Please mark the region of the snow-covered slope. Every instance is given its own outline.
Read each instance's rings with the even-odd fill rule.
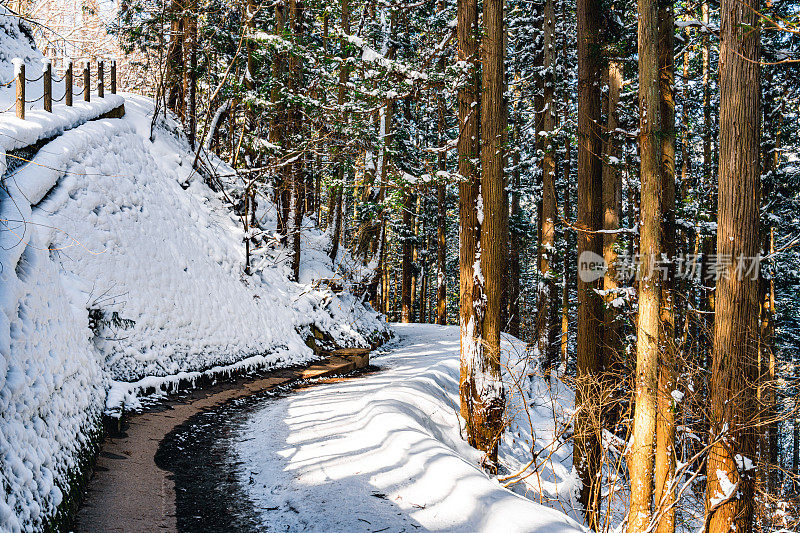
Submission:
[[[115,380],[134,381],[147,376],[163,376],[220,365],[229,365],[255,354],[272,354],[273,361],[291,358],[298,362],[313,356],[296,329],[312,323],[342,343],[370,344],[369,335],[382,329],[373,315],[347,297],[288,282],[284,265],[263,267],[252,276],[244,276],[244,232],[235,215],[192,169],[193,154],[178,137],[157,128],[154,143],[148,142],[151,107],[148,99],[128,97],[126,119],[96,121],[69,131],[48,146],[44,164],[62,173],[58,187],[36,206],[33,215],[53,259],[65,273],[70,287],[98,317],[94,344]],[[343,327],[331,314],[345,307],[362,315],[363,321],[346,320]],[[43,171],[29,166],[15,180],[21,183],[34,180]],[[267,218],[263,225],[275,227]]]
[[[272,530],[342,532],[398,531],[521,532],[560,533],[585,531],[561,509],[569,509],[575,486],[568,458],[546,434],[536,434],[540,444],[553,445],[552,454],[544,453],[537,470],[551,485],[545,490],[528,471],[527,498],[508,490],[479,467],[481,455],[464,441],[459,413],[459,330],[457,326],[395,325],[401,338],[397,346],[372,361],[385,370],[347,382],[323,385],[268,402],[249,419],[234,440],[231,467],[237,470],[240,483],[262,514],[264,525]],[[505,444],[500,451],[500,463],[514,471],[531,457],[531,434],[514,414],[515,421],[503,439],[515,438],[516,446]],[[531,414],[535,432],[552,426],[559,409],[553,405],[563,399],[553,395],[551,407]],[[504,351],[512,362],[523,346],[512,338],[505,338]],[[544,400],[544,382],[534,397]],[[562,500],[550,497],[551,492],[560,489]]]
[[[123,402],[135,403],[135,393],[146,388],[166,388],[182,377],[197,377],[201,371],[218,372],[302,362],[314,357],[304,340],[316,329],[341,346],[368,345],[388,332],[384,320],[348,292],[337,294],[313,282],[319,276],[341,275],[342,263],[332,264],[324,252],[327,236],[310,226],[305,232],[302,284],[289,282],[285,253],[269,242],[256,252],[258,267],[251,276],[244,275],[244,231],[229,206],[191,169],[194,155],[173,120],[160,120],[151,134],[152,101],[126,94],[123,119],[77,120],[58,108],[48,120],[67,124],[52,131],[64,133],[38,150],[31,163],[4,173],[5,190],[0,193],[0,266],[3,275],[0,294],[0,478],[6,498],[0,502],[0,531],[38,531],[52,521],[85,470],[98,440],[101,414],[118,410]],[[41,135],[28,136],[31,122],[0,116],[0,134],[17,144],[0,143],[8,151]],[[0,36],[13,44],[26,37],[0,24]],[[266,203],[259,214],[266,229],[275,226]],[[210,160],[224,174],[234,172],[220,160]],[[1,56],[0,73],[5,72],[8,57]]]

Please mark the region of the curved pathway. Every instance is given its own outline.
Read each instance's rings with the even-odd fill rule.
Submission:
[[[181,396],[164,401],[157,409],[130,416],[126,421],[123,434],[106,437],[81,507],[78,512],[74,529],[75,533],[99,533],[122,532],[138,533],[178,531],[175,482],[172,474],[158,466],[155,459],[162,441],[177,427],[199,414],[236,400],[279,389],[283,386],[302,384],[304,380],[324,378],[353,371],[356,367],[352,361],[334,356],[310,367],[281,369],[252,378],[244,378],[191,391]]]

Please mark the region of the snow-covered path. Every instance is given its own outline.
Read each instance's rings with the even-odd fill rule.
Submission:
[[[458,416],[458,328],[428,325],[396,325],[400,340],[386,353],[373,358],[373,363],[386,370],[362,378],[303,390],[279,400],[266,402],[243,426],[230,451],[241,483],[258,510],[267,531],[388,532],[431,530],[438,531],[544,532],[551,533],[582,531],[582,527],[562,513],[532,502],[503,488],[477,466],[480,456],[460,438]]]

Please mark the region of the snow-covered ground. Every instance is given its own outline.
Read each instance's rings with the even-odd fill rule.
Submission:
[[[528,499],[507,489],[479,468],[480,453],[468,446],[460,434],[462,425],[458,412],[459,328],[429,325],[395,325],[401,340],[372,362],[385,370],[356,379],[298,391],[283,399],[269,401],[249,419],[234,440],[231,460],[242,486],[260,512],[266,529],[278,531],[389,532],[424,530],[478,532],[532,532],[553,533],[585,530],[563,512],[532,501],[558,490],[568,502],[574,482],[566,452],[553,449],[554,464],[540,465],[541,476],[528,476]],[[559,409],[554,402],[533,413],[527,431],[511,400],[512,422],[500,451],[500,463],[513,470],[529,462],[531,426],[545,446]],[[518,352],[520,345],[507,339],[505,350],[508,355]],[[546,499],[560,509],[559,498]],[[541,488],[539,477],[550,487]]]

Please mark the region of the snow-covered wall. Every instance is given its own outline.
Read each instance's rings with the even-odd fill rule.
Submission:
[[[332,264],[323,250],[330,237],[310,226],[304,233],[301,283],[290,282],[286,252],[272,239],[264,239],[254,252],[254,274],[244,276],[244,230],[221,193],[213,192],[191,168],[194,156],[174,121],[160,120],[151,134],[152,101],[126,94],[126,117],[85,122],[87,116],[72,117],[56,108],[42,119],[58,122],[61,135],[41,148],[28,165],[4,172],[0,201],[0,477],[5,498],[0,503],[0,531],[40,531],[74,495],[75,480],[83,473],[97,443],[102,413],[136,401],[133,394],[148,387],[166,388],[180,377],[214,369],[218,371],[299,363],[315,357],[304,341],[316,329],[341,346],[368,345],[388,333],[384,320],[348,292],[336,294],[316,282],[319,278],[341,277],[345,264]],[[36,59],[23,31],[6,22],[10,18],[0,11],[0,42],[16,43]],[[0,131],[4,138],[24,138],[32,125],[0,114]],[[258,214],[265,229],[275,227],[274,211],[263,199]],[[0,59],[0,76],[5,72],[10,55],[22,53],[12,47]],[[223,175],[234,172],[221,161],[211,160]],[[16,147],[0,142],[0,158]]]
[[[90,346],[90,336],[85,309],[65,290],[57,265],[51,262],[41,240],[29,233],[12,249],[4,248],[13,232],[4,227],[2,258],[2,288],[0,320],[0,476],[5,498],[0,503],[0,531],[39,530],[46,519],[53,517],[68,490],[67,480],[73,479],[86,467],[97,439],[107,383],[100,358]],[[4,194],[0,202],[3,219],[8,219],[10,199]]]

